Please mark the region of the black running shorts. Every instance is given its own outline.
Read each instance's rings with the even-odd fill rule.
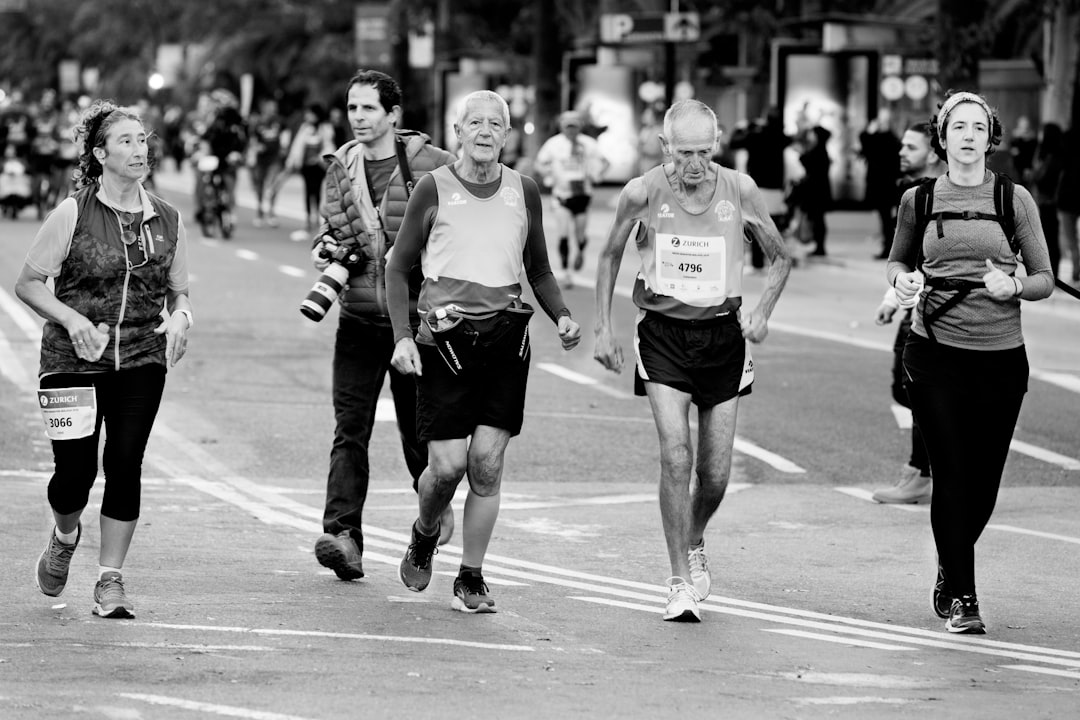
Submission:
[[[422,375],[417,377],[417,435],[420,442],[465,438],[471,436],[477,426],[484,425],[505,430],[515,437],[521,431],[531,351],[526,343],[523,347],[521,335],[510,332],[477,352],[471,365],[463,370],[453,371],[435,346],[417,344],[422,364]]]
[[[753,366],[736,312],[706,321],[687,321],[668,318],[655,312],[645,312],[639,318],[635,332],[635,395],[646,396],[645,382],[654,382],[690,394],[693,403],[700,407],[711,407],[735,397],[750,394],[753,380]]]
[[[559,203],[569,211],[573,215],[580,215],[586,213],[591,201],[591,197],[587,195],[576,195],[565,198],[560,198]]]

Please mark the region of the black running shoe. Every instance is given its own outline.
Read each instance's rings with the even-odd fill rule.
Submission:
[[[953,599],[949,617],[946,623],[946,629],[951,633],[985,634],[985,625],[979,613],[979,603],[974,593]]]
[[[411,541],[399,566],[399,577],[407,588],[416,592],[421,592],[426,589],[431,580],[433,555],[438,552],[437,545],[440,534],[438,530],[431,537],[420,534],[414,521],[411,532]]]
[[[951,608],[953,600],[952,595],[945,578],[943,569],[939,563],[937,571],[937,574],[932,596],[932,600],[934,611],[939,618],[946,619],[950,617]]]

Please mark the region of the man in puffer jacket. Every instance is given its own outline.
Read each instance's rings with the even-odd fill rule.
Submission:
[[[375,419],[377,402],[388,370],[404,455],[414,485],[427,463],[426,447],[416,441],[414,380],[389,367],[395,345],[386,300],[384,271],[413,186],[424,174],[455,161],[453,154],[431,145],[426,134],[394,129],[402,116],[400,87],[392,77],[378,71],[360,70],[347,84],[347,114],[354,138],[329,156],[320,210],[323,221],[313,241],[312,258],[316,268],[323,272],[333,261],[345,265],[350,275],[340,297],[340,312],[334,352],[332,382],[336,428],[331,452],[322,534],[315,547],[316,559],[343,580],[361,579],[363,542],[361,519],[369,482],[368,448]],[[416,324],[416,301],[422,277],[416,267],[411,288],[412,323]],[[449,540],[453,530],[453,515],[449,507],[444,515],[442,544]]]

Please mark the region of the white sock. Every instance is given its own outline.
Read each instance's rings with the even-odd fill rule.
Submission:
[[[101,580],[104,574],[108,572],[114,572],[121,575],[121,568],[104,566],[99,566],[99,580]]]
[[[75,544],[79,534],[79,531],[78,527],[73,531],[69,533],[63,533],[56,527],[54,533],[56,538],[61,542],[67,545]]]

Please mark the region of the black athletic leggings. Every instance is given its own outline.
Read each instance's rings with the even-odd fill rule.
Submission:
[[[85,508],[98,473],[98,451],[102,425],[107,429],[102,456],[102,465],[106,481],[101,508],[101,515],[120,521],[138,520],[140,512],[142,463],[145,449],[163,394],[166,372],[164,364],[150,364],[129,369],[97,373],[60,373],[41,377],[40,388],[95,387],[98,406],[95,432],[86,438],[52,441],[55,470],[47,488],[50,506],[58,513],[67,515]]]
[[[953,597],[975,592],[974,546],[990,518],[994,508],[1009,447],[1026,389],[1029,370],[1025,347],[996,351],[979,351],[940,345],[912,332],[904,351],[904,365],[911,408],[921,429],[931,465],[934,485],[931,507],[931,522],[940,562]]]

